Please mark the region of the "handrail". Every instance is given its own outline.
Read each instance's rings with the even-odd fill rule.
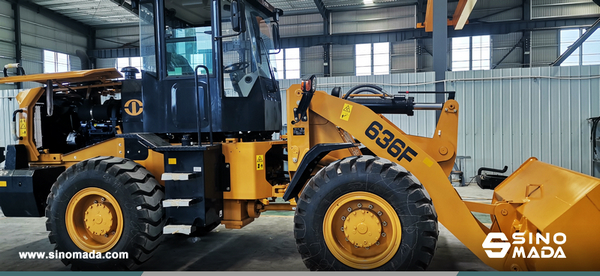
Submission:
[[[199,83],[198,78],[198,69],[201,68],[206,71],[205,77],[206,75],[206,80],[207,88],[205,92],[205,96],[207,99],[209,108],[211,107],[210,88],[209,70],[207,66],[203,65],[196,66],[194,71],[196,76],[194,77],[197,100],[197,106],[198,106],[196,110],[197,118],[198,144],[201,147],[201,132],[200,109],[201,105],[200,98],[200,94],[198,86]],[[210,145],[213,146],[213,136],[212,119],[212,115],[210,111],[208,112],[209,130],[209,137]]]

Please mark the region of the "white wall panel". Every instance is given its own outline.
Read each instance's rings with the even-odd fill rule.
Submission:
[[[559,30],[547,30],[545,31],[531,31],[531,66],[534,67],[543,66],[547,66],[554,62],[559,55]]]
[[[312,35],[319,35],[323,34],[323,17],[319,14],[305,14],[307,15],[302,15],[282,16],[280,19],[280,33],[281,37],[305,36]]]
[[[504,69],[484,71],[447,72],[447,79],[457,81],[447,83],[447,90],[455,90],[460,107],[458,145],[458,155],[472,156],[471,160],[466,161],[465,176],[470,177],[475,175],[478,168],[483,166],[501,168],[505,165],[509,166],[509,173],[515,170],[530,157],[536,157],[542,161],[587,174],[591,174],[591,152],[590,139],[591,125],[586,119],[600,115],[600,66],[583,66],[581,67],[549,67]]]
[[[337,12],[332,13],[332,33],[353,33],[383,31],[413,28],[416,26],[416,10],[415,6],[403,6],[399,7],[393,7],[382,9],[375,9],[351,11]]]
[[[591,1],[556,0],[531,0],[531,15],[532,19],[548,18],[567,17],[585,16],[596,15],[600,15],[600,7]]]

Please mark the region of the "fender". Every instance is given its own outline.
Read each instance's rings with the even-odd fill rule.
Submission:
[[[287,189],[283,197],[284,200],[288,201],[292,198],[296,198],[309,178],[312,172],[320,160],[332,151],[360,146],[358,144],[350,143],[325,143],[323,144],[318,144],[311,148],[303,158]]]

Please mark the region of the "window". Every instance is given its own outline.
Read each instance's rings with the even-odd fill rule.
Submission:
[[[55,52],[46,50],[44,50],[44,73],[48,73],[65,72],[70,71],[70,59],[69,55]]]
[[[490,40],[490,35],[485,36],[463,37],[452,38],[452,71],[483,70],[489,70],[491,61]]]
[[[561,64],[561,66],[574,66],[587,65],[600,64],[600,32],[596,31],[577,49],[564,61]],[[560,50],[561,54],[565,52],[585,31],[585,29],[568,29],[560,31]]]
[[[383,43],[363,44],[357,44],[355,47],[355,58],[356,76],[375,75],[384,75],[390,73],[390,45],[388,41]]]
[[[127,58],[118,58],[116,61],[115,67],[120,73],[123,68],[131,66],[137,68],[140,72],[140,73],[135,74],[137,79],[141,79],[141,62],[141,58],[139,57],[131,57]]]
[[[283,49],[277,54],[272,54],[270,58],[271,64],[274,68],[275,74],[277,79],[301,79],[300,64],[300,48],[290,48],[288,49]]]

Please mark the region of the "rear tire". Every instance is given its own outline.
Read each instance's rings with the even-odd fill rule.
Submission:
[[[364,269],[387,270],[425,270],[433,257],[438,236],[437,217],[429,195],[417,179],[399,165],[382,158],[370,156],[350,157],[336,161],[321,170],[308,182],[299,199],[294,219],[294,233],[298,250],[306,266],[311,270],[347,270]]]
[[[62,173],[52,187],[47,200],[46,216],[50,242],[55,244],[55,251],[64,252],[127,252],[128,259],[105,259],[99,260],[61,259],[65,265],[71,264],[71,270],[130,270],[149,259],[162,240],[162,232],[165,221],[165,215],[161,203],[164,197],[164,189],[146,169],[133,161],[116,157],[97,157],[77,163]]]

